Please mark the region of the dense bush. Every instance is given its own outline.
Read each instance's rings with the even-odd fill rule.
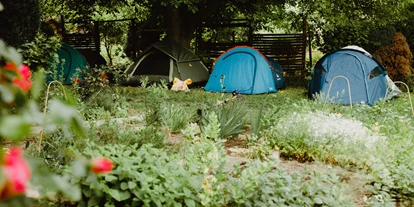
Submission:
[[[40,25],[40,16],[39,5],[37,0],[3,0],[0,2],[4,5],[4,10],[0,12],[0,38],[4,40],[7,44],[15,47],[19,47],[23,44],[32,41],[35,37]]]
[[[393,38],[394,33],[396,32],[396,28],[392,25],[388,25],[381,27],[374,26],[371,22],[354,22],[352,23],[346,23],[343,25],[336,25],[334,29],[329,31],[324,32],[322,36],[322,42],[318,36],[317,39],[317,44],[323,52],[328,52],[339,49],[346,46],[351,45],[356,45],[362,47],[369,52],[373,53],[375,51],[380,47],[391,43]]]
[[[82,186],[83,201],[78,206],[351,206],[350,201],[341,195],[338,183],[338,177],[323,175],[314,172],[302,174],[289,174],[282,169],[275,169],[276,162],[272,160],[264,161],[257,160],[237,168],[231,173],[224,167],[226,155],[222,146],[208,139],[201,139],[200,142],[190,143],[182,147],[181,151],[177,153],[169,153],[162,149],[153,148],[149,145],[144,145],[137,150],[137,145],[115,145],[97,146],[91,143],[82,153],[88,157],[96,157],[105,156],[109,157],[114,161],[115,167],[111,173],[96,178],[95,176],[77,177],[71,181],[78,183]],[[98,183],[93,181],[97,179]]]
[[[406,40],[403,34],[399,32],[396,32],[392,44],[383,47],[376,51],[374,55],[378,60],[386,69],[391,79],[405,81],[407,75],[412,74],[413,70],[411,66],[411,61],[413,57],[412,53]]]
[[[30,68],[31,66],[32,71],[36,71],[42,69],[47,70],[52,67],[52,64],[56,64],[58,58],[58,54],[56,52],[61,46],[61,41],[58,37],[54,36],[48,37],[43,33],[39,32],[33,41],[23,44],[20,48],[21,53],[26,61],[24,61]],[[55,59],[56,61],[51,61]]]

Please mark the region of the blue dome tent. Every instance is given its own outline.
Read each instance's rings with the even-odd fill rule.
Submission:
[[[273,59],[266,57],[260,52],[252,47],[244,46],[238,46],[228,50],[217,58],[213,67],[212,73],[204,89],[211,92],[231,92],[236,91],[242,94],[257,94],[273,92],[277,92],[279,89],[284,87],[283,71],[279,64]]]
[[[364,103],[372,105],[384,98],[388,94],[387,98],[400,93],[388,76],[382,65],[377,61],[367,52],[359,47],[353,46],[349,46],[327,54],[320,59],[316,64],[312,73],[312,79],[309,84],[308,94],[310,98],[321,98],[331,103],[349,104],[358,103]],[[396,90],[398,91],[387,92],[387,88]],[[391,88],[387,86],[390,84]]]

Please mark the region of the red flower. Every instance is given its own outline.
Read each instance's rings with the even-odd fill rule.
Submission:
[[[91,171],[97,174],[107,173],[111,171],[113,167],[113,163],[110,159],[103,157],[101,158],[93,158],[91,161]]]
[[[32,83],[30,79],[31,74],[29,66],[23,65],[21,66],[20,66],[17,72],[17,77],[13,78],[12,82],[19,87],[22,91],[26,92],[29,91],[32,85]]]
[[[10,62],[7,62],[9,63],[5,63],[7,64],[3,66],[3,70],[4,69],[12,71],[16,71],[16,66],[14,63]]]
[[[10,197],[22,194],[26,191],[27,185],[31,177],[31,172],[28,164],[26,160],[22,156],[22,150],[19,148],[13,148],[5,154],[1,163],[0,163],[3,176],[5,177],[5,182],[0,187],[0,200],[6,199]]]

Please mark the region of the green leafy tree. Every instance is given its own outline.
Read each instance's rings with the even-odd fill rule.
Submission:
[[[25,43],[32,41],[35,37],[40,25],[40,16],[39,5],[37,0],[3,0],[0,2],[4,5],[4,10],[0,12],[0,39],[2,39],[9,45],[16,47],[18,47]]]
[[[315,0],[289,0],[285,9],[280,11],[279,17],[284,16],[286,20],[290,20],[291,24],[287,26],[292,30],[298,30],[302,26],[298,20],[304,19],[307,21],[310,33],[316,37],[316,45],[326,52],[340,48],[351,44],[362,46],[372,52],[379,47],[390,43],[395,32],[392,27],[395,23],[407,18],[409,11],[408,10],[411,0],[403,0],[399,1],[391,0],[376,1],[366,0],[345,0],[341,1]]]
[[[238,14],[242,14],[247,17],[253,17],[254,13],[267,11],[271,13],[269,5],[282,5],[286,0],[262,0],[258,1],[252,0],[209,0],[178,0],[174,1],[162,0],[146,1],[148,0],[103,0],[99,1],[93,0],[58,0],[60,1],[47,2],[45,7],[49,14],[58,14],[57,10],[61,10],[61,14],[75,18],[92,19],[94,14],[104,14],[108,13],[113,14],[125,12],[128,17],[139,17],[141,22],[145,21],[151,25],[162,25],[166,28],[167,38],[174,40],[188,47],[193,37],[195,30],[202,20],[214,18],[231,18]],[[138,9],[146,8],[145,12],[148,16],[138,16]]]

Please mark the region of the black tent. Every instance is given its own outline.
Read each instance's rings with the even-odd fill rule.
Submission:
[[[208,70],[197,55],[194,54],[190,49],[186,48],[174,41],[165,40],[153,44],[150,46],[129,66],[125,72],[127,74],[128,78],[127,84],[132,85],[137,85],[143,76],[148,76],[150,82],[156,82],[162,79],[166,80],[168,82],[172,82],[175,77],[184,80],[190,78],[194,84],[207,82],[209,75]]]

